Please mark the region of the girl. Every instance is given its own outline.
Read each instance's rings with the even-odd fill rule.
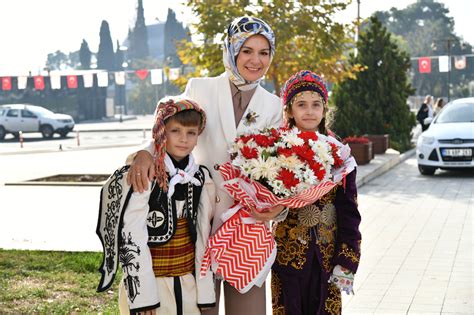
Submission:
[[[315,203],[299,209],[290,209],[285,220],[277,225],[275,235],[277,246],[277,257],[272,269],[272,292],[273,314],[302,315],[331,314],[341,314],[341,289],[352,293],[352,280],[359,264],[361,235],[358,228],[361,219],[357,206],[356,173],[355,169],[346,176],[345,185],[339,185]],[[294,74],[285,84],[282,90],[285,118],[288,128],[296,127],[303,131],[317,131],[326,135],[332,135],[326,127],[327,99],[327,90],[321,78],[313,72],[305,70]]]

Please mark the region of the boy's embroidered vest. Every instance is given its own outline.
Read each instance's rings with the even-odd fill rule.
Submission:
[[[150,197],[149,204],[149,213],[147,218],[148,238],[148,244],[150,247],[159,246],[166,243],[172,238],[176,231],[177,223],[176,199],[174,195],[168,200],[166,193],[162,191],[159,185],[155,185]],[[191,183],[183,184],[186,190],[182,217],[186,218],[193,243],[196,241],[196,220],[200,197],[205,181],[205,177],[201,166],[194,177],[200,181],[201,185],[199,186],[192,185]]]

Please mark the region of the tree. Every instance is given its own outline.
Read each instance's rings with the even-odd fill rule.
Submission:
[[[68,66],[69,60],[67,55],[58,49],[57,51],[53,53],[49,53],[47,56],[46,67],[50,70],[63,70],[67,68]]]
[[[166,22],[164,26],[164,56],[168,66],[173,67],[181,66],[182,63],[178,57],[176,47],[178,42],[184,40],[188,42],[191,40],[189,34],[189,30],[184,28],[182,24],[177,21],[175,12],[169,8],[168,11]]]
[[[400,50],[385,27],[380,22],[377,18],[373,17],[369,20],[368,28],[361,35],[357,44],[358,56],[351,55],[350,63],[363,65],[366,69],[358,73],[355,78],[350,78],[340,83],[333,91],[332,100],[336,107],[334,126],[336,133],[342,137],[366,134],[390,134],[391,146],[397,150],[404,151],[411,147],[411,131],[415,124],[415,119],[407,104],[407,98],[413,91],[408,81],[407,73],[410,66],[410,61],[407,53]]]
[[[101,24],[100,33],[100,37],[99,48],[97,58],[97,67],[100,69],[105,69],[111,71],[115,70],[115,64],[113,44],[112,41],[108,21],[103,20]]]
[[[119,40],[116,41],[115,60],[115,67],[117,70],[122,69],[123,69],[123,66],[126,59],[125,59],[126,57],[123,50],[119,49],[121,48],[119,41]]]
[[[217,2],[212,1],[188,0],[187,4],[200,21],[193,25],[197,33],[202,35],[202,41],[197,44],[190,42],[182,42],[178,49],[178,53],[184,64],[189,64],[195,66],[195,71],[188,76],[199,76],[202,70],[208,71],[210,75],[218,75],[224,71],[222,59],[222,44],[225,29],[234,18],[243,15],[257,16],[270,24],[276,35],[277,50],[271,66],[267,74],[267,78],[274,86],[276,93],[279,93],[280,85],[291,75],[301,69],[308,69],[323,74],[328,81],[336,82],[350,75],[357,70],[357,66],[347,67],[345,52],[350,48],[351,42],[350,30],[347,26],[333,20],[334,13],[344,9],[350,1],[346,0],[324,1],[317,1],[257,0],[253,1],[243,0]]]
[[[67,63],[68,68],[75,69],[79,69],[80,67],[80,54],[79,56],[80,51],[78,50],[76,51],[70,52],[68,55],[68,65]]]
[[[132,62],[138,59],[143,59],[149,57],[148,36],[147,29],[145,23],[144,14],[144,10],[142,0],[138,0],[137,17],[133,31],[129,33],[129,37],[130,43],[129,52]]]
[[[59,50],[53,53],[49,53],[47,56],[47,60],[45,66],[48,70],[58,70],[75,69],[79,67],[79,51],[71,52],[67,54]]]
[[[401,10],[392,7],[389,11],[379,11],[374,14],[391,32],[404,38],[407,43],[409,54],[414,57],[448,55],[448,38],[450,46],[449,49],[452,56],[472,53],[472,46],[468,43],[464,41],[454,33],[454,19],[449,16],[449,9],[442,3],[437,2],[433,0],[419,0]],[[439,73],[437,61],[432,63],[432,72],[428,74],[420,74],[418,70],[418,59],[412,59],[412,80],[418,95],[434,94],[437,95],[447,95],[447,73]],[[452,69],[451,74],[451,83],[457,86],[466,85],[468,81],[474,80],[474,66],[468,64],[467,68],[462,70]]]
[[[83,40],[79,51],[79,56],[81,67],[82,70],[90,69],[92,55],[87,42],[84,38]]]

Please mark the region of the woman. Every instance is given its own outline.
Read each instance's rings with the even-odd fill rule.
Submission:
[[[425,124],[424,121],[427,117],[433,118],[433,109],[431,104],[432,102],[432,96],[428,94],[425,98],[425,99],[417,113],[416,117],[421,126],[423,132],[428,129],[429,125],[430,124]]]
[[[444,102],[442,98],[438,98],[436,101],[434,111],[434,116],[438,115],[441,110],[444,106]]]
[[[207,167],[210,171],[217,188],[216,209],[212,230],[213,234],[223,223],[220,218],[223,212],[233,206],[233,200],[221,186],[223,180],[218,171],[220,165],[229,161],[228,148],[237,135],[251,129],[280,126],[282,117],[282,108],[278,97],[268,92],[259,84],[269,67],[275,52],[275,39],[274,34],[268,24],[258,18],[250,17],[239,17],[232,22],[227,30],[223,50],[225,73],[217,77],[203,78],[193,78],[189,80],[184,95],[193,99],[202,106],[206,113],[207,119],[205,131],[200,136],[197,147],[193,152],[196,162]],[[265,306],[265,286],[260,287],[254,287],[245,294],[241,294],[228,284],[224,282],[224,290],[226,315],[261,315],[266,313]],[[147,186],[148,179],[152,179],[154,175],[153,162],[152,156],[146,151],[139,151],[131,167],[128,178],[135,190],[142,192]],[[261,220],[269,220],[274,218],[282,211],[283,207],[279,206],[262,213],[254,213],[255,218]],[[205,312],[204,314],[218,314],[218,306]],[[219,301],[220,281],[217,283],[217,301]]]

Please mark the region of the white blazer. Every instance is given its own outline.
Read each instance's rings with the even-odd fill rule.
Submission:
[[[230,161],[228,149],[238,134],[254,129],[259,129],[267,127],[280,127],[283,116],[283,108],[280,99],[275,95],[270,93],[258,85],[241,120],[236,129],[231,91],[228,77],[225,73],[220,76],[207,78],[191,78],[188,83],[184,94],[197,102],[206,112],[207,120],[205,129],[199,137],[197,145],[193,152],[196,162],[207,167],[210,171],[217,188],[216,209],[212,229],[212,234],[222,225],[221,214],[232,206],[233,200],[230,196],[221,186],[223,180],[216,166]],[[246,116],[251,112],[257,114],[254,123],[246,124]]]

